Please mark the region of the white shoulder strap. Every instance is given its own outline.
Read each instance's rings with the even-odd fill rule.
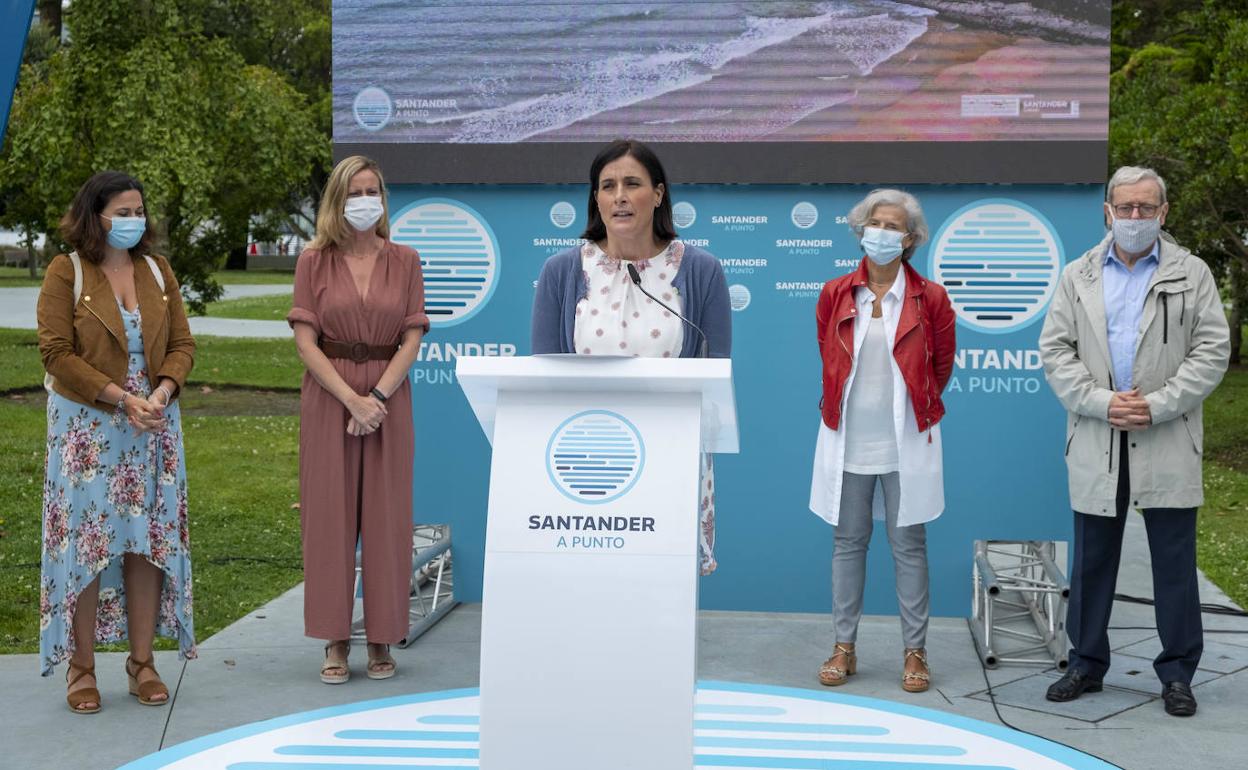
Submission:
[[[163,293],[166,289],[163,276],[155,260],[150,255],[143,255],[153,275],[158,286]]]
[[[74,303],[76,307],[82,295],[83,279],[83,275],[80,258],[76,251],[68,255],[74,270],[74,278],[73,291]]]

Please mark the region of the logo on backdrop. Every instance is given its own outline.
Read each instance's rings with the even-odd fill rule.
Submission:
[[[730,286],[728,290],[731,309],[734,311],[743,311],[748,307],[751,301],[751,294],[748,288],[742,284],[735,284]]]
[[[804,201],[798,203],[792,208],[790,216],[793,224],[800,229],[808,229],[814,226],[818,220],[818,210],[815,205],[809,202]]]
[[[682,201],[674,205],[672,210],[674,223],[677,228],[685,228],[693,225],[697,217],[697,213],[695,208],[692,204]]]
[[[644,464],[645,452],[641,436],[632,423],[619,414],[604,410],[587,410],[569,417],[552,434],[547,444],[546,457],[548,474],[555,487],[568,498],[584,504],[599,504],[618,499],[631,489],[639,477]]]
[[[431,198],[417,201],[405,207],[391,219],[391,236],[393,241],[416,249],[421,256],[426,298],[426,311],[434,327],[451,327],[468,320],[487,304],[498,282],[500,268],[498,242],[487,222],[469,206],[451,199]]]
[[[549,213],[550,221],[557,227],[563,229],[569,227],[575,222],[576,216],[576,211],[572,204],[566,201],[561,201],[554,204],[551,208]]]
[[[377,131],[383,128],[389,121],[393,113],[393,105],[390,97],[386,91],[379,87],[370,86],[363,89],[357,94],[353,104],[353,110],[356,121],[363,128],[369,131]]]
[[[1018,201],[1007,199],[986,199],[964,206],[942,225],[931,250],[930,275],[947,289],[956,314],[963,324],[978,331],[997,334],[1018,331],[1041,317],[1055,289],[1064,260],[1062,245],[1053,226],[1040,212]]]

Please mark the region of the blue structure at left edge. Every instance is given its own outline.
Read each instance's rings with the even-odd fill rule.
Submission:
[[[2,146],[7,127],[8,118],[20,71],[25,42],[33,14],[35,4],[34,0],[0,0],[0,18],[5,22],[0,27],[0,90],[0,146]]]
[[[958,318],[958,349],[944,424],[946,512],[928,527],[932,614],[963,617],[969,612],[973,540],[1070,540],[1071,520],[1063,458],[1065,417],[1043,378],[1037,344],[1043,316],[1065,261],[1101,238],[1100,185],[907,185],[923,205],[934,238],[912,257],[916,270],[947,287]],[[818,426],[821,370],[815,335],[815,305],[824,282],[855,269],[862,254],[844,219],[850,208],[872,188],[863,185],[789,186],[676,185],[672,192],[679,235],[721,259],[732,299],[734,374],[742,453],[715,458],[718,572],[702,581],[699,600],[705,609],[827,612],[831,606],[830,569],[833,530],[808,510],[813,454]],[[436,319],[411,374],[416,428],[415,519],[452,525],[457,599],[480,601],[490,448],[453,376],[456,355],[527,355],[535,283],[546,257],[578,244],[585,217],[585,186],[392,185],[391,208],[398,238],[428,236],[403,229],[419,226],[411,214],[429,212],[425,226],[449,229],[419,246],[433,280],[445,323]],[[881,526],[868,559],[866,613],[896,614],[892,564]]]

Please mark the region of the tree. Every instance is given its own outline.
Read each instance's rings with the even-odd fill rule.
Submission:
[[[290,199],[329,158],[328,138],[317,129],[311,107],[283,76],[262,65],[248,64],[225,37],[208,35],[204,28],[204,1],[75,0],[64,16],[71,42],[51,55],[42,71],[26,66],[16,95],[0,175],[0,197],[39,214],[39,229],[51,235],[77,187],[94,172],[109,168],[130,172],[144,183],[147,205],[157,223],[158,244],[169,254],[182,282],[194,289],[193,306],[217,297],[221,289],[210,277],[232,245],[246,242],[250,217],[288,208]]]
[[[1111,77],[1110,149],[1112,165],[1149,165],[1167,178],[1171,211],[1166,225],[1180,241],[1197,252],[1228,285],[1232,309],[1232,362],[1241,361],[1243,312],[1248,303],[1248,127],[1242,117],[1248,114],[1248,21],[1244,2],[1158,3],[1181,8],[1148,41],[1131,51]],[[1141,40],[1148,37],[1136,29]]]

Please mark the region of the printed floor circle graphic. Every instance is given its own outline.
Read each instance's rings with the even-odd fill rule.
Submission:
[[[1063,745],[981,721],[884,700],[803,689],[722,682],[700,682],[695,707],[695,767],[765,768],[787,770],[821,770],[834,767],[858,770],[1108,770],[1114,766]],[[479,698],[476,688],[407,695],[299,713],[204,736],[127,764],[119,770],[339,770],[365,767],[478,768]]]

